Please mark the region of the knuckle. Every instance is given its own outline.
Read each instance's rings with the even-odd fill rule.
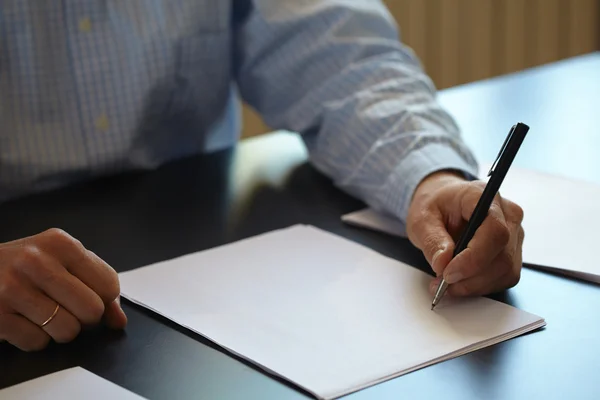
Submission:
[[[55,335],[54,340],[58,343],[67,343],[73,341],[79,334],[81,330],[81,325],[76,321],[71,322],[73,323],[66,324],[61,328],[60,334]]]
[[[460,206],[464,215],[472,215],[481,197],[484,188],[479,187],[475,182],[465,188],[465,193],[464,191],[461,197]]]
[[[111,302],[117,298],[120,294],[120,284],[118,275],[114,269],[110,268],[109,267],[107,275],[107,284],[104,290],[103,296],[103,300],[107,303]]]
[[[438,238],[433,235],[429,234],[431,235],[426,235],[422,240],[423,245],[423,249],[428,255],[437,249],[438,242]]]
[[[419,228],[423,227],[424,222],[427,218],[429,214],[428,208],[424,205],[419,205],[421,206],[411,209],[407,217],[407,232],[412,236],[418,235],[420,230]]]
[[[482,193],[484,191],[487,184],[484,181],[480,180],[475,180],[477,181],[473,181],[472,185],[480,192]]]
[[[0,280],[0,299],[4,304],[8,303],[9,304],[13,303],[17,299],[18,299],[22,291],[22,285],[19,279],[13,274],[5,274]]]
[[[480,193],[476,190],[470,190],[464,194],[461,199],[461,207],[464,211],[468,211],[470,214],[475,209]]]
[[[84,247],[80,241],[69,234],[65,231],[61,229],[57,228],[51,228],[42,234],[52,243],[58,245],[63,249],[69,251],[83,251]]]
[[[503,221],[498,218],[492,218],[491,220],[493,236],[495,242],[505,247],[509,243],[510,239],[510,230],[507,224]]]
[[[520,205],[513,203],[511,206],[511,214],[514,215],[515,220],[519,223],[523,222],[524,216],[524,211],[522,207]]]
[[[120,294],[120,283],[118,274],[112,267],[89,251],[85,252],[90,255],[87,257],[92,259],[92,262],[88,264],[90,267],[95,269],[95,281],[93,287],[96,293],[102,300],[106,304],[107,304],[115,300]]]
[[[42,235],[54,241],[67,241],[71,239],[71,236],[65,231],[59,228],[50,228],[42,233]]]
[[[90,302],[90,303],[86,305],[84,314],[81,317],[81,322],[87,325],[95,325],[100,322],[104,314],[105,308],[103,303],[99,299],[99,301]]]
[[[509,277],[508,284],[508,288],[511,288],[517,286],[520,281],[521,277],[521,272],[520,268],[514,268],[511,273]]]
[[[50,337],[46,335],[40,335],[40,338],[33,341],[32,344],[30,352],[31,351],[39,351],[44,349],[49,345],[50,341]]]
[[[17,269],[27,272],[34,271],[32,272],[37,272],[37,270],[42,268],[44,264],[43,259],[43,255],[40,249],[33,245],[26,245],[20,249],[14,261],[14,264]]]
[[[40,249],[34,246],[26,246],[21,250],[15,263],[18,271],[30,277],[34,277],[52,284],[57,280],[57,273],[52,267],[52,265],[46,262],[46,257]]]
[[[477,198],[476,199],[477,202],[478,198],[483,192],[485,188],[486,184],[487,183],[481,180],[473,180],[475,181],[468,182],[468,184],[464,186],[464,193],[465,197],[473,198]]]
[[[504,251],[500,256],[499,260],[501,268],[504,270],[510,271],[514,269],[515,263],[515,256],[511,253],[507,251]]]

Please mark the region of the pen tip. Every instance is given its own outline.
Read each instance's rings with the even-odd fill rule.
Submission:
[[[431,310],[434,310],[435,305],[433,303],[431,306]]]

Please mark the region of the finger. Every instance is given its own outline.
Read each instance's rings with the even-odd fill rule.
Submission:
[[[522,249],[524,241],[525,235],[525,234],[524,230],[522,226],[518,226],[518,233],[517,250],[516,252],[519,256],[520,263],[522,263]]]
[[[513,248],[507,248],[480,274],[475,276],[450,285],[448,290],[451,295],[458,296],[478,296],[496,292],[500,290],[506,289],[511,277],[515,277],[515,272],[518,276],[519,272],[515,270],[515,266],[519,261],[519,256],[514,252]]]
[[[0,317],[0,339],[4,340],[24,351],[35,351],[40,350],[46,347],[50,340],[50,336],[40,328],[24,317],[16,314],[2,314]]]
[[[510,288],[514,286],[515,279],[511,272],[506,272],[505,274],[493,279],[486,279],[486,277],[477,277],[449,286],[448,291],[449,295],[458,297],[477,296],[482,296],[497,293]]]
[[[115,271],[105,262],[92,252],[85,249],[82,244],[67,233],[58,229],[51,229],[39,235],[38,243],[46,251],[55,256],[64,266],[68,271],[99,295],[105,304],[109,304],[119,295],[120,291],[118,277]]]
[[[454,243],[444,224],[442,215],[439,211],[423,210],[417,223],[412,224],[409,234],[410,240],[416,247],[422,251],[429,264],[437,275],[440,275],[451,260],[454,247]]]
[[[104,312],[104,304],[102,300],[96,293],[77,278],[71,274],[55,259],[49,255],[31,248],[27,247],[19,249],[20,253],[29,252],[28,256],[21,254],[21,264],[18,269],[27,279],[33,285],[61,304],[69,313],[74,315],[83,325],[93,325],[100,321]]]
[[[440,276],[437,277],[431,280],[429,287],[429,291],[433,297],[435,294],[441,282],[442,277]]]
[[[451,261],[444,272],[444,278],[451,284],[474,277],[482,273],[492,262],[507,246],[511,238],[511,234],[510,229],[506,221],[498,200],[495,200],[490,207],[487,217],[476,232],[473,238],[466,248]]]
[[[46,325],[42,329],[54,339],[57,343],[67,343],[75,339],[81,331],[81,324],[74,316],[62,307],[59,306],[58,311],[53,319]]]
[[[513,248],[512,259],[513,257],[513,263],[511,273],[507,278],[508,280],[505,284],[505,288],[508,288],[516,286],[519,283],[521,275],[523,261],[522,256],[522,250],[524,238],[525,233],[523,229],[520,225],[516,228],[517,232],[514,236],[516,236],[515,246]]]
[[[507,270],[512,271],[507,277],[507,282],[503,283],[505,285],[504,289],[514,286],[519,282],[522,266],[522,249],[524,238],[524,231],[521,225],[524,216],[522,208],[516,204],[506,199],[502,199],[501,204],[505,216],[511,233],[509,242],[507,246],[507,252],[504,259],[507,264]]]
[[[79,333],[81,329],[80,323],[73,315],[60,306],[57,313],[48,324],[43,327],[40,326],[49,319],[54,313],[58,303],[48,297],[37,289],[23,285],[19,291],[19,296],[9,300],[9,305],[16,313],[20,314],[36,325],[40,327],[58,343],[64,343],[73,340]]]
[[[106,325],[110,328],[119,330],[124,328],[127,324],[127,318],[125,314],[120,305],[119,297],[117,299],[108,305],[107,305],[105,313],[104,318]]]
[[[501,201],[501,206],[506,219],[509,223],[511,222],[519,225],[523,222],[524,216],[524,211],[521,206],[505,198],[501,198],[500,203]]]
[[[460,197],[459,205],[463,219],[467,221],[470,219],[474,212],[486,186],[486,183],[481,181],[473,181],[464,189],[464,193]],[[502,212],[502,198],[498,192],[494,197],[490,208],[495,206]]]
[[[86,251],[88,260],[93,267],[87,271],[81,268],[66,266],[71,271],[77,271],[73,274],[79,277],[81,275],[80,279],[100,296],[105,305],[112,303],[120,294],[120,286],[118,276],[115,270],[94,253],[88,250]]]

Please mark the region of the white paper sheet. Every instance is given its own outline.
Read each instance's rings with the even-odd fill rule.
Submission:
[[[430,311],[431,297],[427,289],[430,278],[425,273],[342,238],[309,226],[294,226],[210,250],[185,256],[120,274],[122,295],[196,332],[265,369],[299,385],[319,398],[328,399],[338,397],[422,367],[523,333],[546,324],[541,318],[498,302],[482,298],[453,302],[447,299],[434,311]]]
[[[80,367],[74,367],[35,379],[1,390],[0,391],[0,400],[83,400],[104,400],[108,399],[113,400],[143,400],[144,398],[122,388]]]
[[[600,283],[600,262],[594,253],[600,240],[600,186],[592,183],[583,182],[538,172],[514,168],[509,172],[500,190],[501,195],[517,203],[524,209],[525,217],[523,224],[525,235],[523,250],[524,262],[538,268],[550,270],[594,282]],[[366,209],[342,216],[342,220],[346,223],[379,231],[398,236],[405,236],[402,224],[393,218],[381,215],[371,209]],[[481,170],[487,172],[486,166]]]

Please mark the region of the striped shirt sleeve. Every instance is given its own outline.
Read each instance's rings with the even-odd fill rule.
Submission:
[[[436,101],[436,89],[412,50],[401,42],[398,29],[388,11],[380,0],[254,0],[254,6],[237,35],[236,50],[241,62],[235,76],[243,98],[260,113],[271,128],[291,130],[302,134],[314,166],[333,179],[337,186],[359,198],[378,211],[391,214],[405,221],[414,189],[423,178],[435,171],[450,169],[462,172],[468,177],[477,176],[477,163],[472,153],[462,140],[456,122]]]

